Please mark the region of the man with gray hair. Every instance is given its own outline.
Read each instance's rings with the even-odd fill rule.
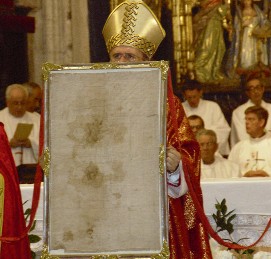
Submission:
[[[16,166],[23,164],[36,164],[38,161],[39,134],[40,125],[40,121],[38,117],[27,111],[26,112],[26,107],[28,95],[28,91],[23,85],[19,84],[12,84],[7,87],[6,92],[6,103],[7,107],[0,111],[0,120],[4,125],[5,130],[8,137],[9,142],[15,162]],[[28,138],[23,140],[16,138],[14,134],[19,123],[26,124],[31,124],[33,125],[32,129]]]
[[[239,177],[239,166],[235,163],[228,160],[220,156],[215,155],[218,148],[217,138],[216,133],[212,130],[202,129],[197,132],[196,138],[199,143],[201,152],[201,179],[212,178],[228,178]]]

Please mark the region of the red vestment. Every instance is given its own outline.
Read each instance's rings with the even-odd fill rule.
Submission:
[[[18,175],[12,155],[6,133],[5,133],[3,124],[0,122],[0,172],[4,178],[4,203],[3,228],[1,238],[1,246],[0,259],[31,259],[31,252],[26,227],[24,216],[21,194],[19,183]]]
[[[208,259],[212,258],[207,233],[203,226],[197,213],[195,205],[191,197],[189,188],[187,193],[181,197],[176,199],[169,197],[169,237],[170,259]],[[168,97],[167,122],[167,144],[173,146],[181,153],[184,173],[186,181],[190,181],[193,187],[193,189],[201,205],[203,206],[202,193],[200,185],[200,151],[198,143],[194,138],[193,132],[191,130],[180,100],[172,94],[171,82],[169,78]]]

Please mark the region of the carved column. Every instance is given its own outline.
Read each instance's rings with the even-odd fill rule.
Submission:
[[[28,36],[28,43],[29,47],[28,51],[29,67],[29,80],[42,84],[42,73],[41,69],[43,64],[46,62],[57,64],[78,63],[89,63],[89,47],[88,24],[88,15],[87,0],[17,0],[15,5],[20,5],[27,6],[32,9],[30,15],[35,17],[36,21],[36,29],[35,34]]]
[[[59,64],[66,63],[70,63],[72,60],[72,42],[71,19],[71,0],[52,0],[48,1],[42,1],[42,16],[43,22],[42,26],[43,36],[43,46],[44,62],[50,62]]]
[[[72,62],[75,63],[86,63],[90,62],[90,52],[89,39],[88,16],[88,5],[87,0],[79,0],[81,1],[76,0],[72,0],[71,2],[72,32],[72,39],[73,51]]]

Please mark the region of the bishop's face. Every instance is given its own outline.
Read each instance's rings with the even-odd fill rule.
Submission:
[[[123,63],[132,62],[139,62],[148,60],[146,58],[146,57],[143,52],[136,48],[128,46],[117,46],[111,50],[109,54],[111,63],[112,62],[125,62]]]

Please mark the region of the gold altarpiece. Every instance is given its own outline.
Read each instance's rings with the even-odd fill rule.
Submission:
[[[179,98],[183,99],[181,87],[182,83],[185,77],[196,78],[195,73],[195,50],[193,47],[193,19],[199,8],[201,2],[196,0],[144,0],[154,12],[160,20],[164,9],[169,10],[172,27],[172,34],[171,36],[173,52],[171,63],[173,75],[173,79],[175,79],[174,89],[175,93]],[[225,115],[226,118],[230,123],[232,111],[239,105],[247,100],[247,98],[244,92],[244,80],[245,76],[241,76],[237,78],[228,78],[226,77],[222,80],[202,83],[204,90],[204,98],[215,101],[220,105]],[[271,102],[271,73],[270,66],[262,68],[262,67],[259,61],[256,65],[256,71],[262,72],[267,69],[269,73],[269,76],[264,75],[266,90],[264,94],[264,100]],[[229,17],[227,17],[227,23],[233,26],[235,13],[238,5],[240,5],[240,0],[224,0],[223,3],[228,5],[230,11]],[[270,3],[266,0],[253,0],[253,4],[258,5],[266,18],[271,22],[271,8]],[[125,0],[109,0],[111,10]],[[229,50],[230,40],[226,45],[226,50]],[[226,62],[224,58],[222,62]]]
[[[154,12],[161,21],[161,14],[163,7],[170,11],[171,15],[173,48],[173,58],[172,62],[174,67],[174,75],[176,82],[176,88],[180,87],[182,80],[184,76],[195,77],[194,65],[195,57],[195,51],[193,45],[193,24],[192,20],[194,11],[200,6],[201,1],[193,0],[143,0]],[[223,23],[233,24],[233,15],[236,11],[236,6],[240,4],[240,0],[226,0],[221,2],[221,3],[227,4],[231,14],[227,17],[227,21],[223,21]],[[238,87],[240,84],[240,80],[229,79],[231,80],[224,80],[214,83],[223,88],[229,89]],[[267,0],[254,0],[253,3],[261,6],[261,9],[266,17],[270,19],[271,7]],[[110,5],[111,11],[119,4],[125,0],[110,0]],[[213,88],[214,82],[205,82],[204,85]]]

